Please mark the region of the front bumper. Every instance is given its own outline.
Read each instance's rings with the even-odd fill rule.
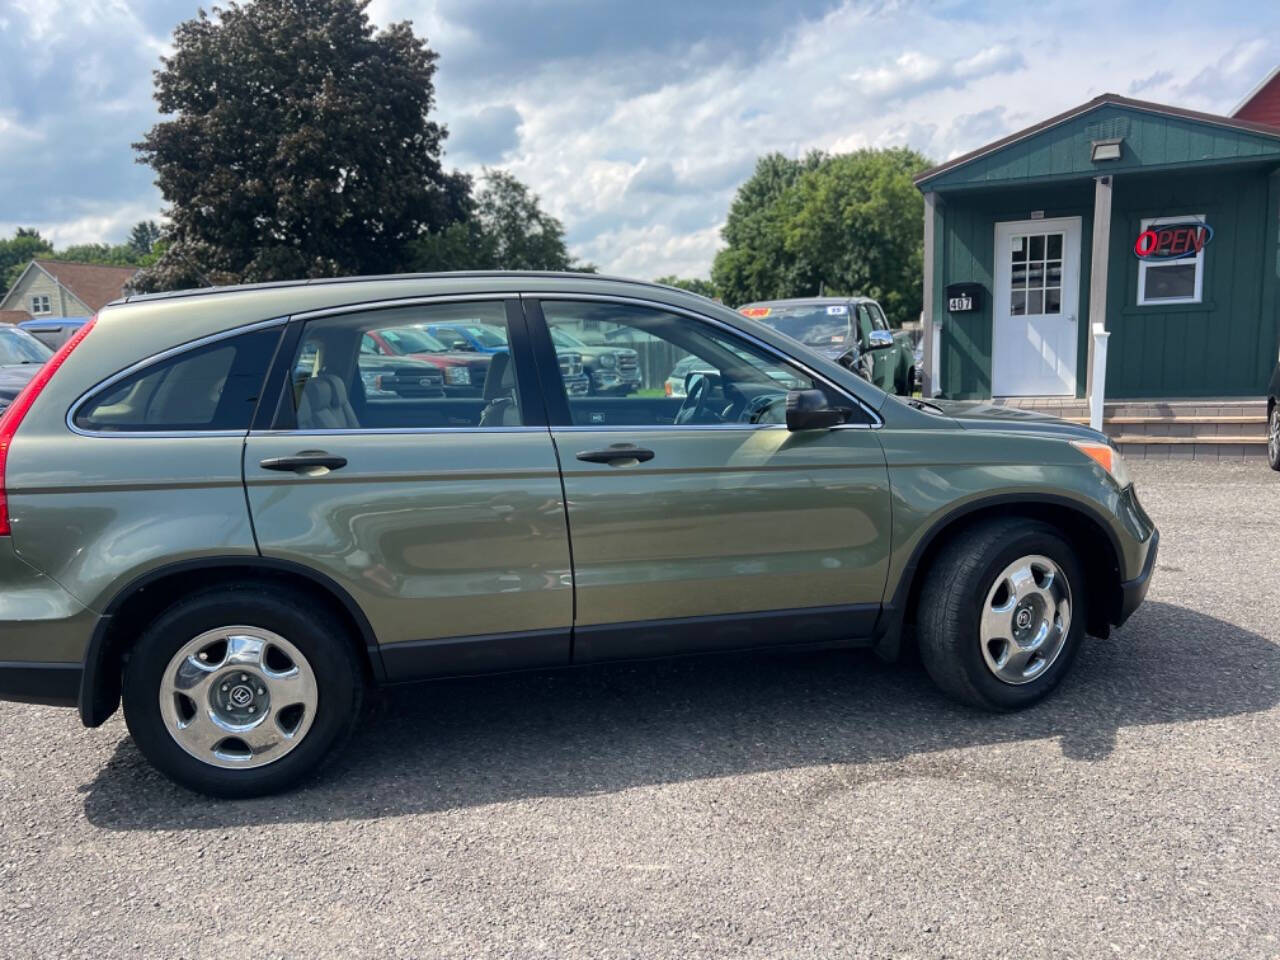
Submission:
[[[50,663],[23,661],[0,661],[0,700],[71,707],[78,704],[83,666],[79,663]]]
[[[1138,577],[1120,584],[1120,604],[1115,623],[1116,627],[1122,625],[1143,602],[1147,594],[1155,567],[1158,552],[1159,540],[1159,530],[1153,530],[1147,553],[1142,570]]]

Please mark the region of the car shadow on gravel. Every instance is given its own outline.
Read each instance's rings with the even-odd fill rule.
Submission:
[[[1196,721],[1266,710],[1280,701],[1280,647],[1258,634],[1182,607],[1150,601],[1110,640],[1089,640],[1066,683],[1051,700],[1020,714],[989,716],[945,701],[917,665],[885,665],[862,651],[726,656],[437,682],[384,692],[345,750],[317,781],[283,797],[234,802],[208,800],[172,785],[149,767],[126,736],[84,793],[88,821],[113,830],[204,829],[259,824],[360,819],[437,811],[535,797],[585,796],[642,786],[828,764],[848,765],[854,779],[883,779],[911,773],[900,761],[936,751],[1048,738],[1059,740],[1064,756],[1084,762],[1108,757],[1120,728]]]

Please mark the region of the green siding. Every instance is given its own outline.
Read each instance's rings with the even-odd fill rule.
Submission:
[[[1082,219],[1077,364],[1077,394],[1083,397],[1087,368],[1087,338],[1093,205],[1093,181],[1031,190],[1018,189],[978,194],[966,193],[945,198],[941,209],[942,223],[935,233],[941,265],[935,269],[935,317],[942,317],[940,356],[941,383],[945,396],[957,400],[991,397],[993,264],[995,227],[998,222],[1028,220],[1033,210],[1043,210],[1046,219],[1078,216]],[[959,282],[978,282],[985,288],[982,309],[971,314],[948,315],[945,311],[945,286]]]
[[[1184,164],[1224,164],[1280,158],[1280,132],[1271,136],[1110,104],[1103,105],[920,183],[921,189],[939,192],[1106,174],[1119,175],[1137,170],[1166,169]],[[1120,160],[1092,163],[1091,141],[1123,136],[1123,153]]]
[[[1222,396],[1255,396],[1263,393],[1276,357],[1275,256],[1275,178],[1256,168],[1231,174],[1117,176],[1114,187],[1107,318],[1110,333],[1106,394],[1115,398]],[[1139,263],[1131,248],[1145,217],[1205,214],[1215,236],[1205,251],[1202,303],[1159,306],[1137,306]]]

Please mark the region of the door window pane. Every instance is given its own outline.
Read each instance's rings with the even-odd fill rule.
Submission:
[[[269,365],[283,329],[278,327],[236,335],[191,349],[155,363],[97,394],[77,410],[73,421],[80,429],[111,432],[202,431],[248,430]]]
[[[1010,280],[1010,314],[1014,316],[1035,315],[1061,312],[1062,254],[1065,234],[1058,232],[1014,238]]]
[[[639,425],[647,426],[785,423],[785,394],[792,389],[828,389],[795,366],[750,343],[711,325],[685,317],[622,304],[598,302],[543,302],[543,310],[558,355],[570,349],[580,356],[589,385],[585,396],[566,391],[572,423],[584,426]],[[831,391],[833,405],[852,406],[851,401]]]
[[[282,427],[310,430],[410,429],[419,428],[493,428],[521,426],[524,422],[516,372],[508,345],[505,305],[497,301],[417,306],[322,318],[307,323],[292,364],[291,404]],[[462,349],[438,336],[439,328],[453,324],[480,326],[494,330],[494,345],[483,349]]]

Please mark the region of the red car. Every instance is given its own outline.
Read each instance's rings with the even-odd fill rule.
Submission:
[[[484,383],[491,360],[490,355],[452,351],[441,341],[424,329],[414,326],[403,326],[369,331],[364,337],[363,349],[371,349],[384,356],[405,356],[431,363],[440,369],[444,377],[444,389],[447,396],[462,397],[483,397]]]

